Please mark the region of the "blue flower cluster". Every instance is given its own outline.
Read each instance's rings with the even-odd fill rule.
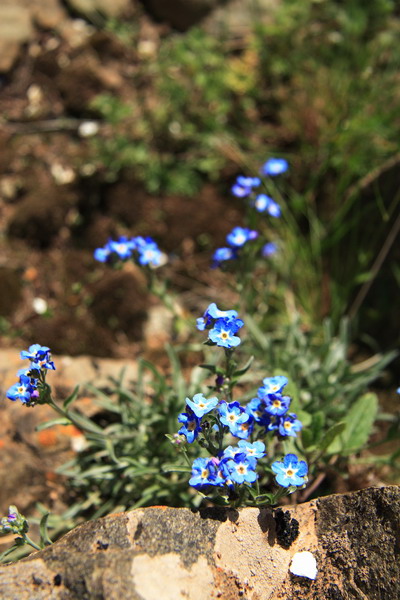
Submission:
[[[263,385],[258,390],[257,397],[252,399],[246,407],[246,411],[250,414],[259,425],[264,426],[266,431],[275,431],[280,437],[296,437],[298,432],[302,429],[302,423],[297,418],[296,414],[288,412],[291,401],[289,396],[282,395],[283,389],[288,384],[288,379],[283,375],[263,379]]]
[[[197,319],[197,328],[201,331],[208,329],[210,330],[208,336],[209,341],[218,346],[230,349],[239,345],[241,341],[239,337],[235,335],[244,324],[242,320],[238,318],[238,313],[234,310],[223,311],[219,309],[215,303],[211,303],[207,308],[203,316]]]
[[[265,455],[265,446],[263,442],[259,441],[252,443],[242,440],[240,440],[237,446],[229,446],[216,457],[195,459],[192,466],[192,475],[189,481],[190,485],[197,489],[203,490],[209,486],[218,486],[230,488],[237,484],[241,484],[246,483],[250,485],[255,482],[258,477],[256,472],[257,460]]]
[[[260,213],[266,212],[271,216],[277,218],[281,217],[281,210],[279,204],[272,198],[266,194],[262,193],[257,190],[261,185],[261,179],[257,177],[248,177],[239,175],[231,189],[234,196],[241,198],[249,198],[250,204]],[[270,158],[262,166],[259,173],[264,176],[276,176],[288,171],[288,163],[285,159],[277,158]]]
[[[225,247],[217,248],[212,257],[212,267],[215,268],[220,266],[224,261],[231,260],[238,258],[238,254],[241,248],[249,241],[256,239],[259,235],[257,231],[241,227],[236,227],[227,235],[226,240],[230,247]]]
[[[139,236],[128,239],[126,236],[121,236],[117,241],[109,240],[104,247],[95,249],[94,258],[100,262],[104,263],[119,260],[125,261],[131,258],[135,258],[140,265],[148,265],[152,267],[158,267],[163,263],[164,255],[159,249],[156,243],[152,238]]]
[[[13,401],[20,400],[25,406],[34,406],[37,402],[40,396],[40,385],[44,383],[47,370],[55,370],[54,362],[51,359],[50,348],[38,344],[34,344],[29,347],[28,351],[23,351],[20,353],[21,359],[29,359],[31,362],[29,367],[18,371],[19,381],[8,389],[6,393],[7,398]]]

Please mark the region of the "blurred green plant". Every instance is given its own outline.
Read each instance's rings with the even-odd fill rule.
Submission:
[[[400,29],[400,21],[394,1],[381,0],[367,5],[359,0],[343,3],[324,0],[288,0],[275,7],[272,19],[254,2],[254,23],[242,37],[233,37],[226,27],[216,37],[199,28],[163,37],[151,53],[142,53],[138,39],[127,43],[137,52],[134,76],[134,93],[128,102],[108,94],[99,95],[92,104],[109,125],[94,141],[95,160],[108,179],[116,179],[123,169],[130,169],[149,192],[193,196],[204,182],[235,174],[239,168],[250,173],[272,151],[281,150],[294,169],[290,179],[291,189],[280,197],[287,204],[279,234],[284,241],[283,259],[277,263],[281,277],[291,288],[297,309],[309,323],[330,315],[336,325],[345,313],[357,315],[367,288],[379,274],[390,245],[380,264],[376,263],[393,231],[395,215],[400,199],[394,187],[381,191],[385,170],[393,166],[399,149],[400,111],[398,76],[400,49],[396,42]],[[111,30],[119,31],[113,22]]]

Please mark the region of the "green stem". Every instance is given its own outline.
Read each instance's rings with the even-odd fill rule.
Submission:
[[[42,548],[34,542],[30,538],[28,535],[24,534],[23,535],[24,542],[32,547],[37,550],[41,550]]]

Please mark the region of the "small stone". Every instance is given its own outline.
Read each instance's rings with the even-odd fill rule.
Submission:
[[[317,575],[317,564],[316,560],[314,556],[311,552],[307,551],[301,551],[303,552],[298,552],[293,556],[289,571],[293,574],[297,576],[304,577],[311,579],[315,579]]]

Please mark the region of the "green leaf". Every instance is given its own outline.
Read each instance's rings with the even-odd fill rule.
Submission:
[[[243,367],[237,370],[232,374],[235,376],[240,376],[246,373],[250,367],[254,359],[254,356],[250,356],[250,357],[246,363]]]
[[[325,416],[322,411],[318,411],[312,415],[311,425],[310,428],[312,436],[313,442],[317,444],[321,438],[325,421]]]
[[[163,473],[176,472],[185,472],[189,473],[193,470],[192,469],[189,465],[176,465],[172,464],[168,463],[170,464],[164,464],[161,469]]]
[[[257,496],[256,495],[255,501],[257,505],[268,504],[273,504],[275,499],[275,495],[272,493],[266,493],[268,494],[264,494]]]
[[[79,391],[79,386],[76,386],[71,395],[66,398],[63,403],[63,407],[65,411],[71,403],[75,401],[78,395]]]
[[[52,544],[52,542],[50,538],[49,537],[47,527],[47,523],[50,513],[46,512],[42,517],[40,521],[40,526],[39,524],[40,531],[41,543],[41,547]]]
[[[330,427],[327,431],[323,436],[317,448],[320,456],[322,456],[328,448],[334,441],[346,428],[346,422],[339,422]]]
[[[347,455],[354,453],[361,449],[366,445],[372,430],[378,411],[378,400],[376,394],[372,393],[367,393],[360,397],[352,406],[343,420],[345,424],[345,428],[342,434],[334,439],[327,449],[330,454],[335,454],[340,453]]]
[[[67,425],[71,425],[71,421],[69,419],[65,418],[57,418],[59,419],[54,419],[38,425],[35,428],[36,431],[41,431],[57,425],[61,425],[65,426]]]
[[[304,449],[307,450],[312,446],[314,445],[314,441],[312,431],[309,429],[303,429],[301,433],[301,438],[302,444]]]

